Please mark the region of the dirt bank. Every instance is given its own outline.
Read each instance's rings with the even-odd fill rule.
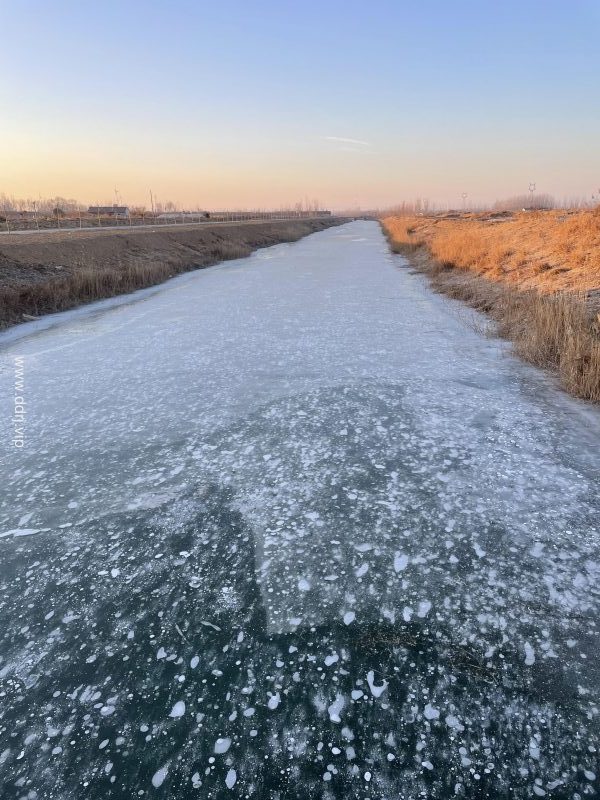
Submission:
[[[343,222],[335,218],[193,225],[167,228],[115,231],[61,231],[36,234],[18,234],[0,237],[0,328],[4,328],[28,318],[64,310],[89,302],[128,292],[155,284],[179,273],[212,265],[224,260],[248,256],[255,249],[283,242],[295,241],[309,234]]]

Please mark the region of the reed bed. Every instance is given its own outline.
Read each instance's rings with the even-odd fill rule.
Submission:
[[[511,215],[495,223],[493,215],[463,216],[457,219],[391,217],[381,221],[393,251],[405,255],[416,268],[428,274],[434,288],[487,314],[495,321],[498,334],[513,342],[515,352],[526,361],[556,373],[565,390],[578,397],[600,404],[600,212],[581,211],[573,214],[551,212]]]

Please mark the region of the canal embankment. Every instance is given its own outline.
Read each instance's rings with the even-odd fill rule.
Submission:
[[[285,242],[291,242],[344,221],[334,217],[322,218],[174,226],[143,229],[46,232],[5,236],[0,242],[0,328],[5,328],[24,321],[158,284],[180,273],[213,265],[222,261],[246,257],[257,249]]]

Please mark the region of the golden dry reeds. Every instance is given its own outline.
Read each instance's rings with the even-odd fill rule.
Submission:
[[[513,341],[515,352],[530,363],[554,371],[567,391],[576,396],[600,403],[600,317],[598,310],[600,283],[600,212],[580,211],[575,213],[545,212],[504,216],[498,219],[493,215],[464,215],[455,219],[441,217],[419,218],[391,217],[381,223],[394,251],[405,254],[416,268],[427,273],[437,290],[468,303],[494,318],[500,335]]]

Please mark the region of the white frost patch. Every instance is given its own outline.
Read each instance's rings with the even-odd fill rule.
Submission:
[[[525,656],[525,663],[528,667],[535,663],[535,653],[533,648],[529,642],[525,642],[524,646]]]
[[[376,698],[380,697],[386,689],[389,683],[384,679],[382,684],[378,686],[374,683],[375,679],[374,671],[370,670],[367,674],[367,681],[372,695]]]
[[[355,612],[350,611],[345,613],[343,617],[343,621],[345,625],[349,625],[356,619],[356,615]]]
[[[178,718],[182,717],[185,713],[186,706],[184,701],[179,701],[175,703],[169,715],[170,717],[174,718]]]
[[[268,703],[268,708],[271,710],[275,710],[279,706],[281,699],[280,693],[279,692],[269,698]]]
[[[222,754],[226,753],[229,749],[231,745],[231,738],[225,737],[221,738],[221,737],[216,740],[214,747],[214,752],[217,754]]]
[[[540,558],[543,557],[544,545],[540,542],[536,542],[530,550],[530,555],[536,558]]]
[[[222,631],[220,627],[208,621],[204,620],[200,620],[200,624],[218,631]]]
[[[301,578],[298,582],[298,589],[301,591],[306,592],[310,590],[311,586],[309,582],[309,581],[304,578]]]
[[[431,704],[427,704],[424,709],[424,715],[427,720],[434,720],[440,718],[440,713],[438,709],[434,708]]]
[[[430,601],[426,601],[420,602],[418,607],[417,616],[421,618],[425,617],[429,612],[432,606]]]
[[[152,785],[156,788],[160,787],[164,781],[168,773],[168,766],[164,766],[154,774],[152,778]]]
[[[193,670],[194,669],[198,666],[200,660],[198,656],[194,656],[191,660],[190,662],[190,666]]]
[[[529,744],[529,756],[535,760],[539,760],[540,756],[540,752],[539,745],[536,739],[531,738]]]
[[[330,666],[335,663],[339,661],[339,657],[337,653],[335,654],[329,655],[325,658],[324,662],[326,666]]]
[[[344,697],[340,694],[336,694],[336,698],[332,704],[328,706],[328,711],[329,717],[332,722],[339,723],[342,721],[340,715],[345,705],[345,701]]]
[[[407,566],[409,562],[408,556],[404,554],[397,554],[394,559],[394,568],[396,572],[400,572],[404,570]]]
[[[18,537],[29,536],[48,529],[19,528],[15,528],[17,529],[12,529],[0,534],[0,538],[10,537],[8,536]]]
[[[225,780],[226,786],[231,790],[235,784],[237,780],[237,774],[234,769],[230,769],[227,774]]]

